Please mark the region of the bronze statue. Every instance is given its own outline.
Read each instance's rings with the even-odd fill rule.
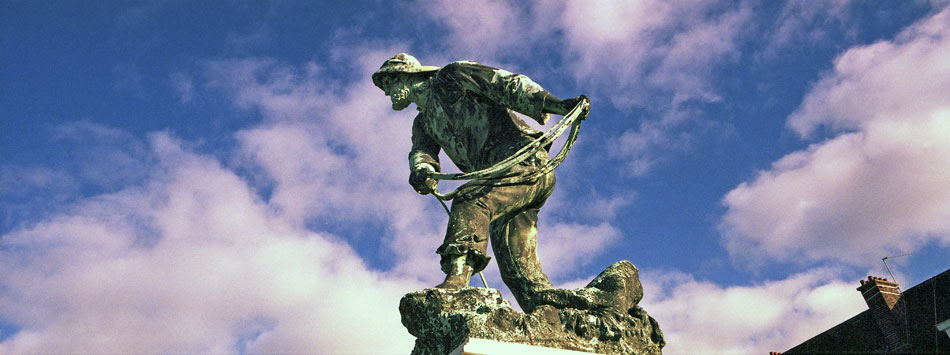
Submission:
[[[587,97],[581,96],[565,100],[559,99],[525,76],[470,61],[453,62],[442,68],[422,65],[411,55],[400,53],[387,60],[372,77],[375,85],[391,98],[393,110],[402,110],[415,102],[419,112],[412,125],[412,148],[409,154],[410,175],[409,183],[420,194],[434,193],[436,182],[430,175],[440,171],[438,155],[442,149],[463,172],[485,169],[510,156],[542,135],[519,119],[512,111],[519,112],[543,125],[551,114],[564,115]],[[529,312],[540,304],[550,304],[554,287],[542,271],[537,253],[537,224],[538,212],[552,192],[555,184],[554,172],[550,171],[529,180],[512,184],[474,186],[458,193],[452,204],[445,239],[436,252],[441,255],[441,267],[447,278],[437,288],[458,289],[468,286],[471,276],[485,268],[491,258],[486,255],[487,243],[491,240],[502,278],[524,310]],[[549,161],[548,146],[511,168],[508,175],[535,171]]]

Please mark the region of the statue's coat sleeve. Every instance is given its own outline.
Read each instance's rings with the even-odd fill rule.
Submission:
[[[419,164],[430,164],[437,171],[441,171],[438,156],[440,147],[436,141],[427,135],[424,125],[424,120],[421,113],[413,120],[412,131],[412,147],[409,156],[410,170],[414,170]]]

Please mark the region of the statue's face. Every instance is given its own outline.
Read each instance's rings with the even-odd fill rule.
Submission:
[[[391,97],[392,104],[392,108],[397,111],[405,109],[411,102],[409,98],[410,92],[409,82],[405,75],[390,75],[390,76],[382,80],[382,88],[387,96]]]

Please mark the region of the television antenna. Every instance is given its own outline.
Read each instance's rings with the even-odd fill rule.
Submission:
[[[911,253],[907,253],[903,254],[894,256],[886,256],[882,258],[882,261],[887,271],[891,277],[892,280],[899,285],[899,282],[897,281],[887,263],[887,260],[890,259],[908,256],[913,254]],[[902,293],[899,286],[898,285],[898,290],[901,294]]]

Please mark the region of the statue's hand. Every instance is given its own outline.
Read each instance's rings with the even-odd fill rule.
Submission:
[[[436,170],[429,164],[421,164],[416,166],[410,174],[409,182],[416,192],[423,195],[432,193],[435,189],[438,181],[428,176]]]
[[[582,95],[564,100],[565,105],[568,111],[574,108],[576,105],[585,100],[590,102],[589,98],[585,95]],[[589,105],[584,108],[584,110],[580,116],[582,120],[586,120],[588,114],[590,110],[590,106]]]
[[[551,113],[564,116],[568,114],[579,103],[585,100],[589,101],[589,97],[582,95],[576,97],[563,100],[557,98],[549,93],[545,92],[545,102],[542,110],[542,114],[546,114]],[[584,117],[589,110],[589,106],[585,108]]]

